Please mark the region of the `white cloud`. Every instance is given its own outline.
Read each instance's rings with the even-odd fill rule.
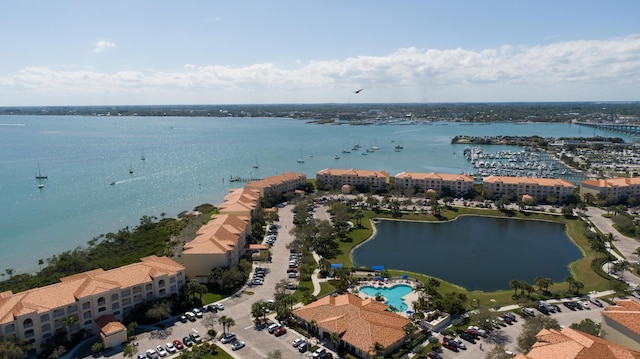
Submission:
[[[563,42],[528,47],[520,46],[503,46],[499,48],[476,51],[464,49],[429,49],[405,48],[384,56],[363,56],[330,61],[314,61],[302,64],[296,69],[285,69],[269,62],[241,67],[211,65],[198,67],[187,63],[182,70],[171,72],[152,70],[141,72],[126,69],[113,73],[104,73],[89,69],[60,71],[44,67],[28,67],[9,77],[0,78],[0,105],[27,104],[32,100],[39,104],[47,104],[55,99],[77,99],[78,104],[95,104],[101,93],[113,100],[120,98],[120,103],[131,103],[133,98],[141,104],[192,103],[346,102],[355,100],[348,97],[351,89],[363,87],[368,90],[357,100],[369,102],[470,101],[529,101],[638,100],[640,77],[640,36],[631,36],[604,40],[587,40]],[[95,49],[115,48],[115,44],[103,41]]]
[[[107,50],[108,49],[112,49],[117,47],[116,44],[110,41],[105,40],[101,40],[96,43],[96,44],[94,48],[94,53],[99,53]]]

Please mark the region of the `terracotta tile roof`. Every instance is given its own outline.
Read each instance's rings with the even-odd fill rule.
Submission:
[[[472,176],[461,174],[452,174],[432,172],[427,173],[417,172],[402,172],[395,175],[395,178],[398,179],[398,178],[403,179],[408,178],[418,180],[435,179],[452,182],[453,181],[474,182],[474,178]]]
[[[316,175],[343,176],[371,177],[378,178],[376,177],[389,178],[389,173],[385,171],[364,170],[348,169],[331,169],[327,168],[317,172]]]
[[[618,177],[617,178],[597,179],[589,179],[585,180],[580,184],[603,188],[610,187],[621,187],[633,185],[640,185],[640,178],[636,177],[632,178]]]
[[[227,214],[218,214],[212,216],[210,221],[199,229],[195,238],[191,241],[185,244],[183,254],[200,254],[223,253],[232,250],[237,246],[240,239],[240,235],[245,232],[250,223],[250,216]]]
[[[520,353],[515,359],[621,359],[640,359],[640,352],[638,352],[612,342],[566,327],[562,331],[542,329],[536,336],[537,341],[533,346],[530,352],[525,355]]]
[[[61,278],[59,283],[14,294],[10,290],[0,294],[0,324],[12,322],[18,316],[34,312],[39,313],[47,312],[57,308],[64,308],[69,305],[74,304],[80,299],[98,293],[102,293],[114,288],[123,288],[152,281],[153,277],[172,274],[184,270],[184,267],[166,257],[149,256],[141,259],[141,263],[136,263],[106,271],[99,269]]]
[[[306,180],[306,175],[304,174],[292,172],[285,172],[280,175],[271,176],[259,181],[248,182],[245,187],[248,188],[266,188],[279,185],[291,181]]]
[[[96,324],[100,327],[102,337],[103,336],[108,336],[120,332],[125,331],[127,328],[112,315],[103,315],[95,320]]]
[[[344,294],[336,297],[326,296],[301,308],[294,310],[293,314],[308,322],[315,321],[318,326],[331,333],[336,331],[342,340],[366,352],[377,342],[387,347],[404,338],[405,334],[402,328],[411,321],[386,309],[389,307],[370,298],[363,299],[351,294]]]
[[[640,335],[640,304],[634,300],[630,299],[621,299],[616,301],[616,305],[607,307],[607,309],[601,313],[607,317],[634,332],[635,334]]]
[[[573,188],[574,184],[568,181],[562,179],[544,178],[521,177],[499,176],[489,176],[483,178],[483,182],[490,183],[520,184],[535,184],[539,186],[557,186]]]
[[[234,189],[231,189],[224,199],[222,204],[219,207],[219,213],[245,211],[253,211],[259,206],[260,195],[259,191],[247,188],[238,188]]]

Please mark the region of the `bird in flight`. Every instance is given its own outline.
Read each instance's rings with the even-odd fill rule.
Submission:
[[[361,92],[362,91],[364,90],[362,89],[358,89],[360,90],[352,91],[357,94]]]

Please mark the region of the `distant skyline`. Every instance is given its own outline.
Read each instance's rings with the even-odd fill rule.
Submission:
[[[476,1],[419,0],[405,1],[324,1],[320,2],[280,1],[128,1],[90,2],[86,1],[24,2],[0,0],[4,15],[0,25],[0,106],[247,104],[439,102],[640,101],[640,28],[637,24],[640,2],[635,0],[605,1],[515,1],[498,0]]]

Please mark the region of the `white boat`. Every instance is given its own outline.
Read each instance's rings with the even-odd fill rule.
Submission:
[[[44,186],[43,180],[41,179],[39,179],[39,181],[38,188],[42,189]]]
[[[259,168],[257,158],[257,157],[256,155],[255,162],[255,163],[252,167],[252,168],[257,169]]]
[[[363,152],[360,154],[364,156],[368,155],[368,152],[367,151]]]
[[[304,163],[305,161],[301,158],[300,157],[297,161],[297,163]]]
[[[340,156],[336,154],[334,155],[334,159],[337,159],[335,160],[340,159]]]

